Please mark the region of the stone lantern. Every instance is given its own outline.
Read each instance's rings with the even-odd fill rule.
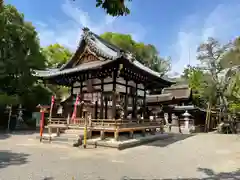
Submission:
[[[190,115],[186,109],[185,113],[182,114],[184,118],[185,124],[185,129],[189,129],[189,122],[191,114]]]

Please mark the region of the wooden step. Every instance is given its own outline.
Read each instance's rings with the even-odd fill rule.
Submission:
[[[82,130],[70,129],[68,129],[64,131],[64,134],[83,134],[84,131]]]

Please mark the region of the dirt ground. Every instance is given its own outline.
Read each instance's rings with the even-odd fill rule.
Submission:
[[[73,176],[76,180],[91,179],[107,179],[111,180],[130,179],[220,179],[240,179],[240,136],[234,135],[204,134],[200,134],[192,136],[186,135],[177,135],[172,138],[165,140],[161,140],[137,147],[120,151],[114,149],[102,148],[93,149],[91,146],[86,149],[69,147],[68,146],[52,144],[41,144],[35,138],[36,134],[32,133],[16,133],[12,135],[0,134],[0,180],[56,180],[72,180]]]

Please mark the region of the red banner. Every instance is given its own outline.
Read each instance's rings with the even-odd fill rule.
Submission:
[[[77,112],[77,106],[80,100],[80,98],[79,93],[76,98],[76,101],[75,101],[73,113],[71,119],[71,120],[74,125],[75,121]]]

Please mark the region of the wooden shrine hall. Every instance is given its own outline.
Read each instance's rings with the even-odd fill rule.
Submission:
[[[169,118],[169,123],[170,121],[173,126],[179,126],[178,122],[183,127],[185,122],[183,114],[186,112],[190,113],[191,117],[189,121],[189,125],[191,125],[195,127],[201,127],[205,125],[205,121],[206,113],[205,111],[195,106],[194,106],[193,102],[192,93],[192,89],[187,85],[172,85],[171,87],[167,87],[162,90],[161,94],[159,94],[147,95],[147,97],[146,101],[148,109],[151,113],[151,115],[162,118],[164,117],[164,113],[167,113]],[[174,118],[172,117],[177,117],[178,121],[173,120]]]
[[[86,118],[90,117],[87,128],[93,131],[116,132],[122,132],[145,131],[145,129],[160,127],[158,122],[150,122],[146,112],[146,97],[148,90],[155,89],[162,89],[170,86],[174,83],[164,78],[158,73],[141,64],[130,52],[127,52],[107,42],[97,35],[92,32],[87,28],[83,28],[82,38],[76,51],[70,60],[60,68],[56,69],[41,71],[36,69],[35,75],[46,83],[67,86],[71,87],[71,96],[65,101],[61,103],[63,111],[61,118],[65,120],[64,126],[78,128],[82,128],[86,122]],[[76,121],[67,121],[71,116],[73,109],[74,100],[77,94],[80,96],[80,102],[77,108],[77,112]],[[50,126],[55,118],[53,114],[49,121]]]

